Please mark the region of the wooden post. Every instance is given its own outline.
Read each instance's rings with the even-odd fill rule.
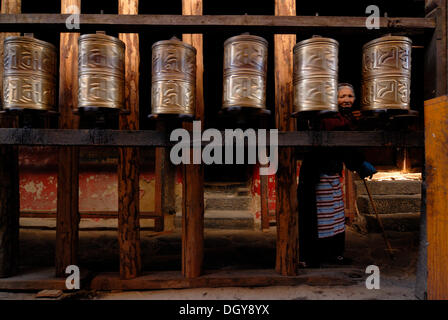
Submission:
[[[427,240],[428,244],[427,251],[427,258],[428,280],[427,287],[428,299],[443,300],[448,300],[448,188],[447,184],[448,178],[448,152],[446,152],[446,147],[448,143],[448,133],[446,129],[446,124],[448,121],[448,96],[443,96],[425,102],[425,148],[426,198]]]
[[[137,277],[141,271],[141,264],[139,210],[139,185],[140,163],[140,152],[138,148],[119,148],[118,179],[118,235],[120,255],[120,275],[121,279],[131,279]],[[125,79],[125,100],[126,108],[131,114],[120,116],[120,129],[125,130],[139,130],[139,65],[140,61],[139,48],[139,34],[123,33],[118,36],[126,44],[125,67],[126,72]],[[138,14],[138,0],[119,0],[119,14]]]
[[[58,179],[57,190],[57,219],[56,234],[55,267],[56,276],[61,277],[65,276],[65,270],[68,265],[76,265],[78,260],[79,220],[80,221],[78,200],[79,200],[79,147],[60,147],[59,152]],[[78,81],[78,43],[79,33],[60,33],[60,51],[59,110],[60,114],[59,125],[61,129],[74,129],[79,127],[79,117],[73,114],[73,110],[77,105]],[[80,0],[61,0],[61,13],[74,13],[71,9],[76,5],[80,10],[81,4]]]
[[[355,210],[356,194],[355,190],[354,185],[353,173],[349,170],[346,168],[344,168],[345,173],[344,176],[345,176],[344,183],[345,195],[344,193],[345,202],[346,218],[348,218],[348,222],[351,224],[354,220],[355,216]]]
[[[19,262],[19,219],[20,213],[19,180],[18,147],[14,146],[1,146],[0,149],[0,277],[8,277],[17,274]],[[17,14],[21,12],[21,0],[3,0],[1,4],[1,14]],[[3,79],[3,43],[5,38],[9,36],[18,36],[18,33],[0,33],[0,79]],[[2,114],[0,117],[0,127],[17,127],[18,124],[15,117]],[[0,98],[3,99],[3,90],[2,81],[0,81]]]
[[[182,274],[188,278],[194,278],[200,276],[202,272],[204,243],[204,174],[202,164],[189,164],[182,167],[182,224]],[[183,34],[183,41],[187,42],[195,47],[197,51],[196,60],[197,67],[196,80],[196,101],[195,118],[203,123],[204,117],[203,76],[203,36],[200,34]],[[183,15],[202,15],[202,0],[182,0],[182,11]],[[191,123],[184,123],[184,128],[191,131],[192,127]]]
[[[155,155],[155,212],[157,217],[155,220],[155,231],[164,231],[164,226],[165,216],[175,212],[175,190],[176,168],[171,162],[169,158],[169,149],[161,147],[157,147]],[[171,122],[160,119],[156,124],[157,130],[168,134],[174,127]]]
[[[420,238],[419,255],[417,267],[416,296],[420,298],[426,297],[433,299],[444,294],[438,289],[444,282],[437,283],[437,273],[443,266],[443,258],[437,257],[437,254],[443,253],[445,257],[447,252],[446,245],[441,242],[446,235],[447,229],[438,241],[434,225],[444,212],[437,212],[437,206],[441,206],[445,199],[436,199],[442,190],[436,190],[445,185],[444,181],[439,187],[433,177],[438,173],[433,171],[433,164],[427,161],[435,155],[430,152],[436,147],[428,144],[430,126],[438,126],[445,113],[439,115],[439,119],[433,118],[438,116],[433,112],[437,107],[431,105],[444,102],[431,99],[443,96],[448,94],[447,53],[447,0],[425,0],[426,17],[436,18],[436,28],[425,51],[424,65],[425,73],[424,83],[425,113],[425,173],[423,177],[422,207],[427,209],[422,214],[420,226]],[[439,153],[438,162],[446,160],[445,154]],[[445,258],[444,274],[438,276],[446,276],[448,269]],[[428,113],[430,118],[426,118]],[[440,247],[440,243],[445,246]]]
[[[296,173],[297,169],[294,150],[293,148],[279,148],[279,158],[278,169],[276,177],[276,204],[277,238],[276,271],[281,274],[291,276],[297,274],[298,260],[298,213]],[[295,122],[290,116],[292,112],[292,105],[293,101],[292,96],[293,90],[292,81],[293,47],[296,41],[296,35],[280,35],[276,34],[274,37],[275,46],[274,50],[275,68],[275,96],[276,124],[279,131],[291,131],[295,130]],[[296,4],[295,0],[275,0],[275,16],[292,16],[296,15]]]

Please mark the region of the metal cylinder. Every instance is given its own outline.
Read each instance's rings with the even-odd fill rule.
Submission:
[[[410,105],[411,64],[411,55],[412,43],[411,39],[401,36],[386,36],[369,42],[363,46],[362,71],[362,95],[361,104],[362,110],[376,110],[393,109],[410,110]]]
[[[160,41],[153,44],[152,49],[152,88],[151,92],[152,110],[152,114],[167,114],[194,115],[195,111],[196,93],[196,49],[192,46],[175,38],[168,40]]]
[[[298,113],[306,111],[338,111],[337,98],[338,72],[338,53],[339,45],[337,41],[333,39],[315,36],[311,38],[300,42],[295,45],[293,51],[294,56],[293,65],[294,105],[294,113]]]
[[[268,43],[264,38],[252,35],[245,34],[232,37],[225,41],[224,46],[223,85],[223,108],[240,107],[266,109],[266,89],[267,67]]]
[[[120,40],[114,37],[99,33],[95,34],[88,34],[80,36],[79,41],[78,66],[78,81],[79,85],[78,94],[78,108],[87,108],[92,107],[101,108],[124,109],[124,88],[125,68],[124,64],[125,52],[125,44]]]
[[[4,62],[3,85],[3,109],[22,109],[51,110],[55,109],[56,103],[56,73],[57,67],[56,48],[51,44],[41,40],[26,36],[7,37],[4,42]]]

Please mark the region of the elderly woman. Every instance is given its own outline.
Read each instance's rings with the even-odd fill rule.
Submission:
[[[363,154],[356,150],[349,148],[326,148],[322,147],[306,154],[301,166],[300,172],[298,192],[299,220],[299,239],[300,261],[307,266],[316,267],[322,264],[346,264],[351,263],[344,257],[345,239],[345,217],[342,187],[340,180],[344,163],[351,171],[356,171],[363,178],[373,175],[376,171],[374,167],[364,159]],[[335,117],[321,120],[321,130],[341,130],[346,131],[356,129],[356,123],[361,113],[352,110],[355,99],[354,88],[349,84],[343,83],[338,86],[338,98],[339,112]]]

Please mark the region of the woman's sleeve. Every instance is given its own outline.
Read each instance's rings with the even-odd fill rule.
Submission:
[[[362,164],[365,160],[365,156],[363,152],[358,149],[354,148],[343,148],[342,153],[342,160],[345,164],[348,169],[352,171],[358,171]]]

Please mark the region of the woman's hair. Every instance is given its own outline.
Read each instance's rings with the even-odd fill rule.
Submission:
[[[345,87],[349,87],[352,91],[355,96],[355,91],[353,86],[349,83],[339,83],[338,86],[338,92],[341,88]]]

